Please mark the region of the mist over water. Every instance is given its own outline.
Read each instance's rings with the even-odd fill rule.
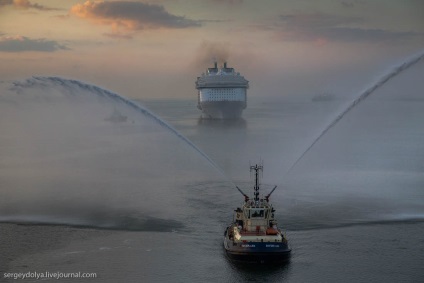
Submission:
[[[131,101],[98,87],[75,81],[58,78],[32,78],[25,81],[1,84],[0,107],[0,221],[22,222],[103,227],[112,229],[157,230],[168,230],[182,228],[182,224],[173,218],[184,212],[178,210],[178,206],[185,201],[177,193],[187,182],[212,178],[218,180],[226,179],[214,167],[214,163],[192,143],[165,122],[146,109]],[[114,113],[126,117],[125,121],[110,119]]]
[[[295,191],[302,186],[302,192],[296,191],[298,203],[288,212],[293,215],[293,222],[300,215],[306,213],[311,215],[309,225],[297,228],[306,228],[358,224],[390,223],[394,221],[424,221],[424,193],[423,189],[424,179],[424,132],[422,127],[424,103],[422,74],[424,70],[423,53],[395,67],[360,94],[349,107],[337,112],[341,113],[319,133],[307,150],[302,153],[302,157],[289,175],[289,187]],[[306,212],[303,208],[310,205],[310,211]]]
[[[421,282],[424,249],[422,233],[424,222],[424,128],[421,123],[424,119],[424,59],[410,66],[388,70],[387,76],[371,80],[364,92],[347,90],[322,99],[304,100],[285,96],[275,99],[251,93],[242,119],[236,122],[201,120],[195,100],[145,100],[147,108],[101,88],[80,82],[58,78],[34,78],[14,83],[0,82],[0,220],[1,224],[0,269],[8,271],[95,271],[102,282],[156,282],[245,282],[249,281],[286,282]],[[228,261],[222,248],[222,234],[235,208],[241,205],[243,197],[211,162],[215,164],[247,194],[252,194],[252,184],[249,180],[249,163],[264,162],[262,193],[267,194],[274,185],[278,186],[271,197],[279,227],[286,231],[292,250],[291,262],[285,266],[241,265]],[[361,102],[346,110],[360,96]],[[287,174],[288,169],[300,158],[298,164]],[[13,223],[44,224],[40,225],[17,225]],[[350,94],[350,101],[342,100]]]
[[[191,111],[187,105],[175,103],[171,106],[153,102],[148,105],[167,119],[172,119],[177,128],[183,129],[187,136],[208,153],[243,190],[250,193],[252,188],[241,183],[249,179],[248,164],[264,159],[264,183],[279,186],[271,198],[277,210],[277,217],[285,228],[292,230],[318,229],[384,223],[424,221],[423,161],[424,157],[424,134],[422,124],[424,120],[424,105],[422,73],[424,72],[423,54],[406,59],[384,72],[384,76],[370,79],[359,92],[346,89],[346,94],[335,93],[334,98],[323,101],[312,100],[307,102],[291,97],[278,99],[266,97],[252,96],[244,113],[244,119],[237,124],[198,120],[191,122],[188,117],[196,115],[195,109],[179,119],[175,118],[182,110]],[[240,194],[236,191],[226,195],[228,200],[219,199],[218,203],[224,203],[230,208],[240,201]],[[289,173],[287,171],[312,143],[316,143]],[[337,97],[348,97],[347,92],[352,92],[350,101],[346,101]],[[327,125],[331,125],[331,131],[326,131]],[[320,135],[319,141],[313,141]]]
[[[424,60],[414,58],[391,70],[362,93],[353,95],[353,101],[363,99],[346,113],[345,103],[336,99],[304,102],[291,99],[269,100],[259,97],[252,97],[241,121],[233,122],[200,120],[194,101],[145,101],[155,113],[114,93],[81,82],[56,78],[33,78],[19,82],[1,84],[0,109],[0,221],[61,224],[128,230],[168,231],[190,229],[204,225],[201,221],[213,215],[216,227],[224,227],[231,219],[231,212],[243,199],[221,171],[246,192],[251,193],[248,164],[264,160],[264,193],[278,185],[271,198],[283,227],[292,231],[407,221],[420,221],[424,219],[423,170],[424,150],[422,78]],[[123,123],[108,120],[115,111],[128,118]],[[303,157],[289,174],[285,173],[303,153]],[[312,143],[313,147],[305,154],[305,146]],[[328,132],[328,121],[336,121]],[[166,121],[172,121],[172,128]]]
[[[339,114],[336,117],[313,141],[308,147],[300,156],[291,167],[289,171],[293,169],[297,164],[314,145],[332,128],[349,112],[357,106],[360,102],[364,100],[382,86],[398,75],[402,72],[413,66],[424,58],[424,52],[423,52],[405,61],[399,65],[391,69],[374,83],[369,87],[367,88],[355,99]]]

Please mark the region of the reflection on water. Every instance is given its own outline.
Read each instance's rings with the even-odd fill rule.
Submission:
[[[266,263],[250,262],[245,262],[235,261],[230,259],[224,255],[227,262],[235,272],[237,279],[241,282],[276,282],[284,280],[288,276],[290,272],[290,259],[283,262]]]
[[[235,119],[226,119],[228,120],[222,119],[207,119],[200,117],[197,122],[197,125],[200,126],[205,127],[229,129],[234,128],[242,128],[242,129],[247,127],[247,122],[248,121],[243,118]]]

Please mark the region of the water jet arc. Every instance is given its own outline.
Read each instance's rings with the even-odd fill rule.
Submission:
[[[403,71],[409,68],[417,63],[424,58],[424,52],[422,52],[417,55],[397,66],[390,70],[390,72],[384,75],[374,84],[361,93],[361,95],[357,98],[330,123],[313,141],[311,144],[301,155],[294,163],[287,172],[288,173],[292,171],[299,162],[312,148],[328,131],[332,128],[349,112],[362,101],[368,97],[376,90],[392,79]]]
[[[35,76],[22,82],[18,81],[14,82],[12,89],[13,90],[19,93],[21,88],[30,88],[38,84],[44,87],[49,84],[60,86],[69,91],[70,93],[75,95],[75,88],[78,88],[89,92],[89,93],[97,95],[101,97],[106,97],[119,102],[123,103],[139,112],[145,116],[158,123],[158,124],[171,132],[197,152],[204,158],[228,181],[234,186],[235,185],[225,174],[219,166],[194,144],[188,139],[169,124],[155,115],[149,110],[141,106],[135,102],[108,90],[76,80],[66,79],[59,77],[41,77]]]

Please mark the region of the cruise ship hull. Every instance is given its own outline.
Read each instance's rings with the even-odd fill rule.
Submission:
[[[242,113],[246,106],[246,103],[243,101],[204,101],[200,102],[198,108],[202,110],[202,117],[210,119],[237,119],[241,117]]]

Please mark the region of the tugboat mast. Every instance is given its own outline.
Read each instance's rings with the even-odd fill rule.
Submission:
[[[255,202],[258,201],[259,201],[259,171],[263,171],[263,166],[261,165],[257,165],[257,164],[254,166],[250,166],[250,171],[254,170],[255,172],[255,179],[254,194],[254,198]]]

